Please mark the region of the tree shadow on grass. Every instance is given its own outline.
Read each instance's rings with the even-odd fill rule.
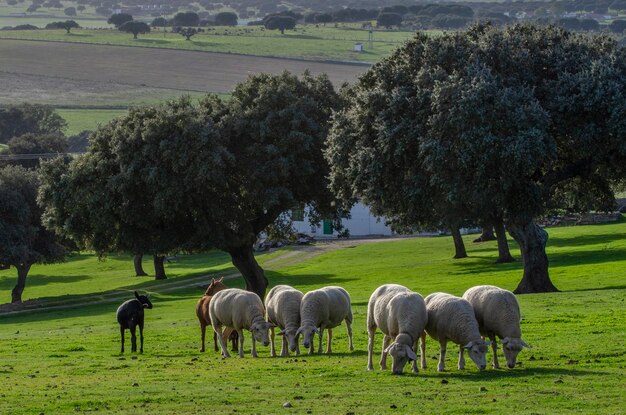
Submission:
[[[166,40],[152,39],[139,38],[137,39],[133,39],[133,42],[136,43],[148,45],[159,45],[170,44],[171,42]]]
[[[547,244],[548,249],[551,247],[569,247],[593,245],[606,245],[613,242],[626,240],[626,233],[604,233],[606,234],[586,235],[581,235],[573,237],[549,237]],[[601,224],[596,226],[602,226]]]
[[[72,283],[86,280],[91,278],[89,276],[83,275],[62,276],[58,275],[59,276],[54,275],[52,276],[35,274],[27,276],[27,289],[31,287],[39,287],[55,283]],[[17,281],[17,271],[14,271],[14,275],[9,274],[8,276],[0,279],[0,290],[11,290],[15,285]]]

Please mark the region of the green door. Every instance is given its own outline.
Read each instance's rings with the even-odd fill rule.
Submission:
[[[328,220],[323,220],[323,234],[326,235],[332,235],[333,233],[332,221]]]

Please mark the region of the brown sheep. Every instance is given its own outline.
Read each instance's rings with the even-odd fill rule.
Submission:
[[[212,278],[211,282],[202,298],[198,302],[196,306],[196,314],[200,323],[201,335],[201,352],[205,352],[205,341],[206,327],[212,323],[209,314],[209,307],[212,296],[217,292],[229,288],[222,282],[224,277],[222,277],[216,280]],[[224,337],[230,339],[232,342],[232,351],[238,351],[238,335],[236,331],[227,328],[224,332]],[[214,331],[213,335],[214,341],[214,351],[219,351],[217,339],[217,335]]]

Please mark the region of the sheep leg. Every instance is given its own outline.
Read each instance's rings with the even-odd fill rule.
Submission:
[[[243,329],[241,330],[237,330],[240,342],[239,343],[239,357],[242,358],[244,357],[243,343],[244,343]],[[252,343],[253,357],[255,353],[256,355],[255,348],[255,342],[253,334],[252,336]]]
[[[330,328],[327,329],[328,333],[328,337],[327,344],[326,354],[328,354],[332,353],[332,329]]]
[[[391,340],[391,337],[385,334],[383,340],[383,345],[380,362],[380,366],[381,370],[387,370],[386,360],[387,358],[387,354],[386,350],[388,347]]]
[[[221,349],[223,357],[228,358],[230,357],[230,354],[228,353],[227,346],[225,343],[223,336],[223,333],[221,325],[218,325],[214,324],[213,327],[215,333],[220,344]]]
[[[354,351],[353,340],[352,330],[351,323],[352,325],[352,320],[350,319],[351,320],[346,319],[347,331],[349,339],[349,347],[350,351]]]
[[[497,353],[498,348],[497,346],[497,342],[495,334],[489,336],[490,339],[493,352],[493,368],[498,369],[499,369],[499,365]]]
[[[289,349],[288,340],[286,335],[283,335],[282,338],[281,353],[281,357],[289,357]]]
[[[271,349],[270,347],[271,355],[272,357],[276,357],[275,342],[275,331],[274,327],[271,327],[270,330],[270,343]]]
[[[437,370],[442,373],[445,369],[445,358],[447,346],[447,341],[445,338],[439,340],[440,344],[440,357]]]
[[[422,369],[426,369],[426,333],[425,331],[421,333],[420,338],[420,357],[421,367]]]
[[[143,337],[143,321],[137,326],[139,326],[140,340],[140,353],[143,353],[144,335]]]
[[[259,357],[257,356],[256,347],[256,340],[254,336],[254,334],[251,335],[252,339],[252,345],[251,356],[254,358]]]
[[[219,350],[217,336],[217,334],[214,330],[213,332],[213,336],[214,350],[216,352],[220,351]]]
[[[373,355],[374,343],[376,327],[375,324],[373,327],[369,326],[368,327],[368,362],[367,369],[371,371],[372,369],[373,371]]]
[[[320,327],[319,330],[319,341],[318,354],[322,354],[322,350],[323,338],[324,327]]]
[[[120,326],[121,340],[121,352],[119,353],[124,353],[124,337],[125,331],[124,327]]]
[[[465,363],[464,352],[465,350],[463,346],[464,345],[460,345],[459,355],[458,368],[460,370],[464,370],[465,368]]]
[[[135,352],[137,351],[136,336],[136,326],[135,324],[131,324],[129,327],[129,329],[131,333],[131,352]]]
[[[413,373],[417,373],[419,372],[416,359],[415,361],[414,359],[412,362],[412,371]],[[412,348],[415,353],[417,353],[418,344],[418,340],[416,340]]]

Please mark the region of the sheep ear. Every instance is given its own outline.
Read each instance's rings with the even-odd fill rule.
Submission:
[[[296,336],[300,335],[302,331],[302,327],[300,327],[296,332]]]
[[[501,342],[502,345],[506,345],[510,340],[510,338],[508,337],[506,337],[502,339]]]
[[[216,281],[213,277],[211,280],[211,284],[215,284]]]
[[[134,296],[135,294],[136,299],[140,300],[139,293],[138,295],[137,291],[134,291]]]
[[[269,324],[269,328],[273,328],[278,326],[277,325],[273,323],[267,323]],[[282,336],[282,331],[281,334]]]
[[[405,345],[407,355],[410,360],[417,361],[418,359],[418,357],[411,347],[407,345]]]
[[[520,339],[521,341],[521,345],[524,347],[531,349],[532,347],[527,344],[524,340]]]
[[[470,342],[464,346],[462,347],[466,349],[471,349],[473,345],[473,342],[472,341]]]
[[[319,335],[321,336],[321,334],[320,330],[316,327],[314,328],[314,332],[315,332]]]
[[[222,282],[224,278],[224,276],[220,277],[217,281],[218,282]]]
[[[276,334],[279,336],[283,336],[286,334],[284,333],[286,332],[282,331]]]

